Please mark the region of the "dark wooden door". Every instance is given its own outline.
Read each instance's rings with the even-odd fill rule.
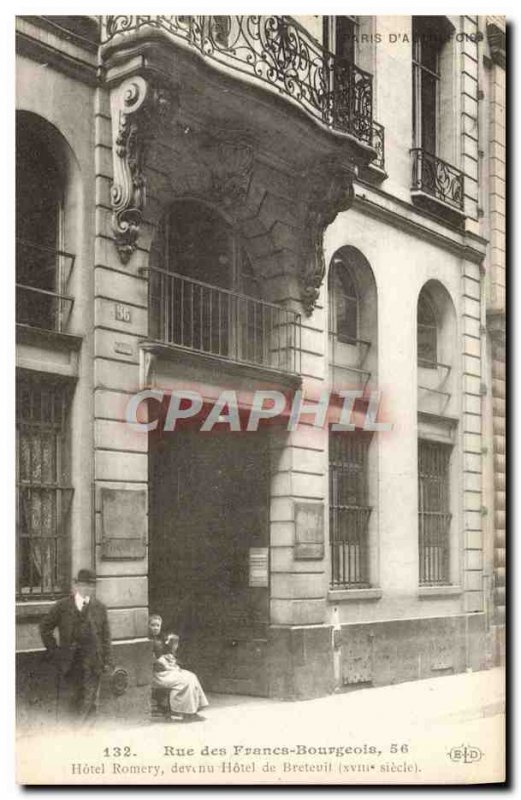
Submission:
[[[172,629],[182,637],[178,656],[185,666],[197,672],[208,690],[262,695],[267,693],[266,672],[264,663],[269,613],[269,589],[249,586],[249,548],[268,547],[269,476],[267,447],[264,434],[202,433],[186,431],[172,434],[151,450],[150,608],[164,616],[165,626]]]

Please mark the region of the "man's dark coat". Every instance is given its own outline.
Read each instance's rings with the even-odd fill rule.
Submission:
[[[77,644],[74,639],[78,613],[73,595],[55,603],[40,624],[40,631],[42,640],[46,648],[50,651],[54,651],[58,657],[58,664],[63,674],[67,673],[70,668],[77,650]],[[91,597],[88,606],[88,613],[91,627],[90,650],[82,653],[83,658],[87,658],[93,669],[100,672],[111,663],[111,639],[106,607],[99,601]],[[53,632],[57,627],[59,634],[59,645]]]

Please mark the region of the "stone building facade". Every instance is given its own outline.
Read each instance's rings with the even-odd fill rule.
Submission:
[[[186,658],[211,691],[295,698],[491,666],[501,649],[504,589],[504,20],[494,17],[249,17],[116,16],[110,17],[17,17],[17,424],[18,437],[17,624],[20,711],[52,703],[52,675],[39,642],[37,621],[81,566],[97,570],[99,597],[108,605],[118,674],[107,705],[116,715],[147,702],[151,668],[146,618],[154,610],[181,634]],[[236,433],[221,419],[210,433],[200,429],[220,397],[237,398],[238,419],[250,417],[256,390],[267,401],[284,394],[288,405],[274,423]],[[340,399],[345,391],[357,392],[350,430],[334,430],[330,417],[315,425],[324,391]],[[148,413],[149,433],[128,424],[129,402],[142,391]],[[302,403],[302,423],[291,430],[287,411],[297,396]],[[380,399],[376,431],[363,427],[376,392]],[[173,400],[186,424],[166,431]],[[202,401],[190,423],[186,407]]]

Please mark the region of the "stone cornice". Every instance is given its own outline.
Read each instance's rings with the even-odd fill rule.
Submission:
[[[80,16],[76,17],[72,16],[63,17],[49,15],[51,16],[28,16],[24,18],[37,26],[49,31],[58,37],[64,39],[97,55],[99,44],[99,24],[95,36],[96,22],[95,18],[86,16]],[[81,21],[85,29],[88,25],[93,35],[89,38],[77,31],[73,30],[73,20]],[[67,21],[68,27],[61,23]]]
[[[460,257],[477,264],[481,264],[486,254],[487,240],[465,233],[457,233],[452,237],[421,223],[421,216],[414,207],[400,201],[393,197],[386,195],[386,199],[395,206],[403,207],[404,211],[395,207],[385,206],[371,198],[356,192],[352,208],[362,211],[399,229],[410,233],[416,237],[432,243]],[[413,215],[418,219],[413,219]]]
[[[98,85],[97,72],[97,66],[91,62],[73,56],[44,42],[34,38],[25,32],[16,31],[16,53],[43,64],[47,64],[59,71],[75,79],[92,86]]]

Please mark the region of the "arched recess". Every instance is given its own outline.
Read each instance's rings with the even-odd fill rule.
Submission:
[[[460,507],[458,479],[461,458],[456,433],[460,411],[458,333],[456,310],[451,294],[439,280],[431,279],[422,286],[418,296],[417,309],[418,408],[418,520],[419,584],[425,586],[456,584],[460,582],[461,543],[458,535]]]
[[[328,275],[329,319],[328,325],[330,377],[332,386],[358,388],[363,390],[376,386],[377,376],[377,286],[372,269],[368,261],[361,251],[349,245],[338,249],[331,258]]]
[[[217,133],[214,139],[206,133],[193,131],[187,136],[175,141],[175,148],[160,135],[149,147],[146,169],[147,200],[144,212],[144,223],[139,242],[141,248],[149,250],[166,214],[173,204],[195,201],[213,208],[233,229],[240,238],[248,254],[253,272],[262,283],[264,299],[274,302],[285,302],[290,298],[299,296],[298,286],[290,284],[298,269],[300,249],[300,231],[296,211],[289,199],[281,199],[280,192],[274,185],[281,180],[266,165],[260,166],[255,162],[253,145],[239,137],[237,141]]]
[[[453,300],[445,286],[439,280],[431,279],[423,285],[418,295],[417,318],[418,400],[419,411],[450,415],[457,415],[457,399],[455,395],[457,384],[458,361],[457,346],[457,316]]]
[[[279,369],[288,368],[287,360],[294,356],[296,337],[296,315],[288,309],[266,302],[264,281],[254,269],[249,247],[250,241],[243,236],[240,226],[232,223],[212,204],[191,198],[172,202],[159,222],[149,252],[149,328],[151,338],[168,344],[238,361]]]
[[[200,118],[198,109],[188,111],[188,96],[154,77],[134,76],[113,87],[111,94],[114,180],[111,192],[113,234],[121,262],[127,264],[137,248],[148,252],[154,228],[159,219],[158,209],[181,197],[193,196],[212,202],[226,210],[242,230],[256,273],[258,261],[270,282],[270,299],[300,307],[309,317],[315,309],[325,273],[322,245],[323,232],[341,210],[346,210],[352,205],[354,170],[348,156],[332,145],[319,155],[310,139],[310,148],[290,146],[277,156],[280,131],[275,142],[271,136],[268,147],[262,144],[264,131],[251,123],[249,116],[233,115],[224,127],[221,113],[217,114],[214,125],[210,116]]]
[[[356,424],[356,430],[337,431],[332,428],[329,433],[329,527],[330,585],[332,589],[361,589],[377,585],[379,580],[378,547],[377,476],[378,444],[377,437],[362,429],[360,424],[365,412],[365,403],[355,402],[355,413],[349,422]],[[344,246],[334,253],[330,262],[328,275],[329,319],[329,353],[330,383],[332,391],[355,390],[364,393],[375,388],[377,380],[377,290],[374,275],[368,260],[356,247]]]
[[[16,116],[16,241],[17,321],[29,325],[62,331],[69,330],[73,314],[74,274],[73,270],[76,255],[81,249],[81,215],[82,195],[79,165],[70,145],[56,127],[40,116],[29,111],[19,110]]]

